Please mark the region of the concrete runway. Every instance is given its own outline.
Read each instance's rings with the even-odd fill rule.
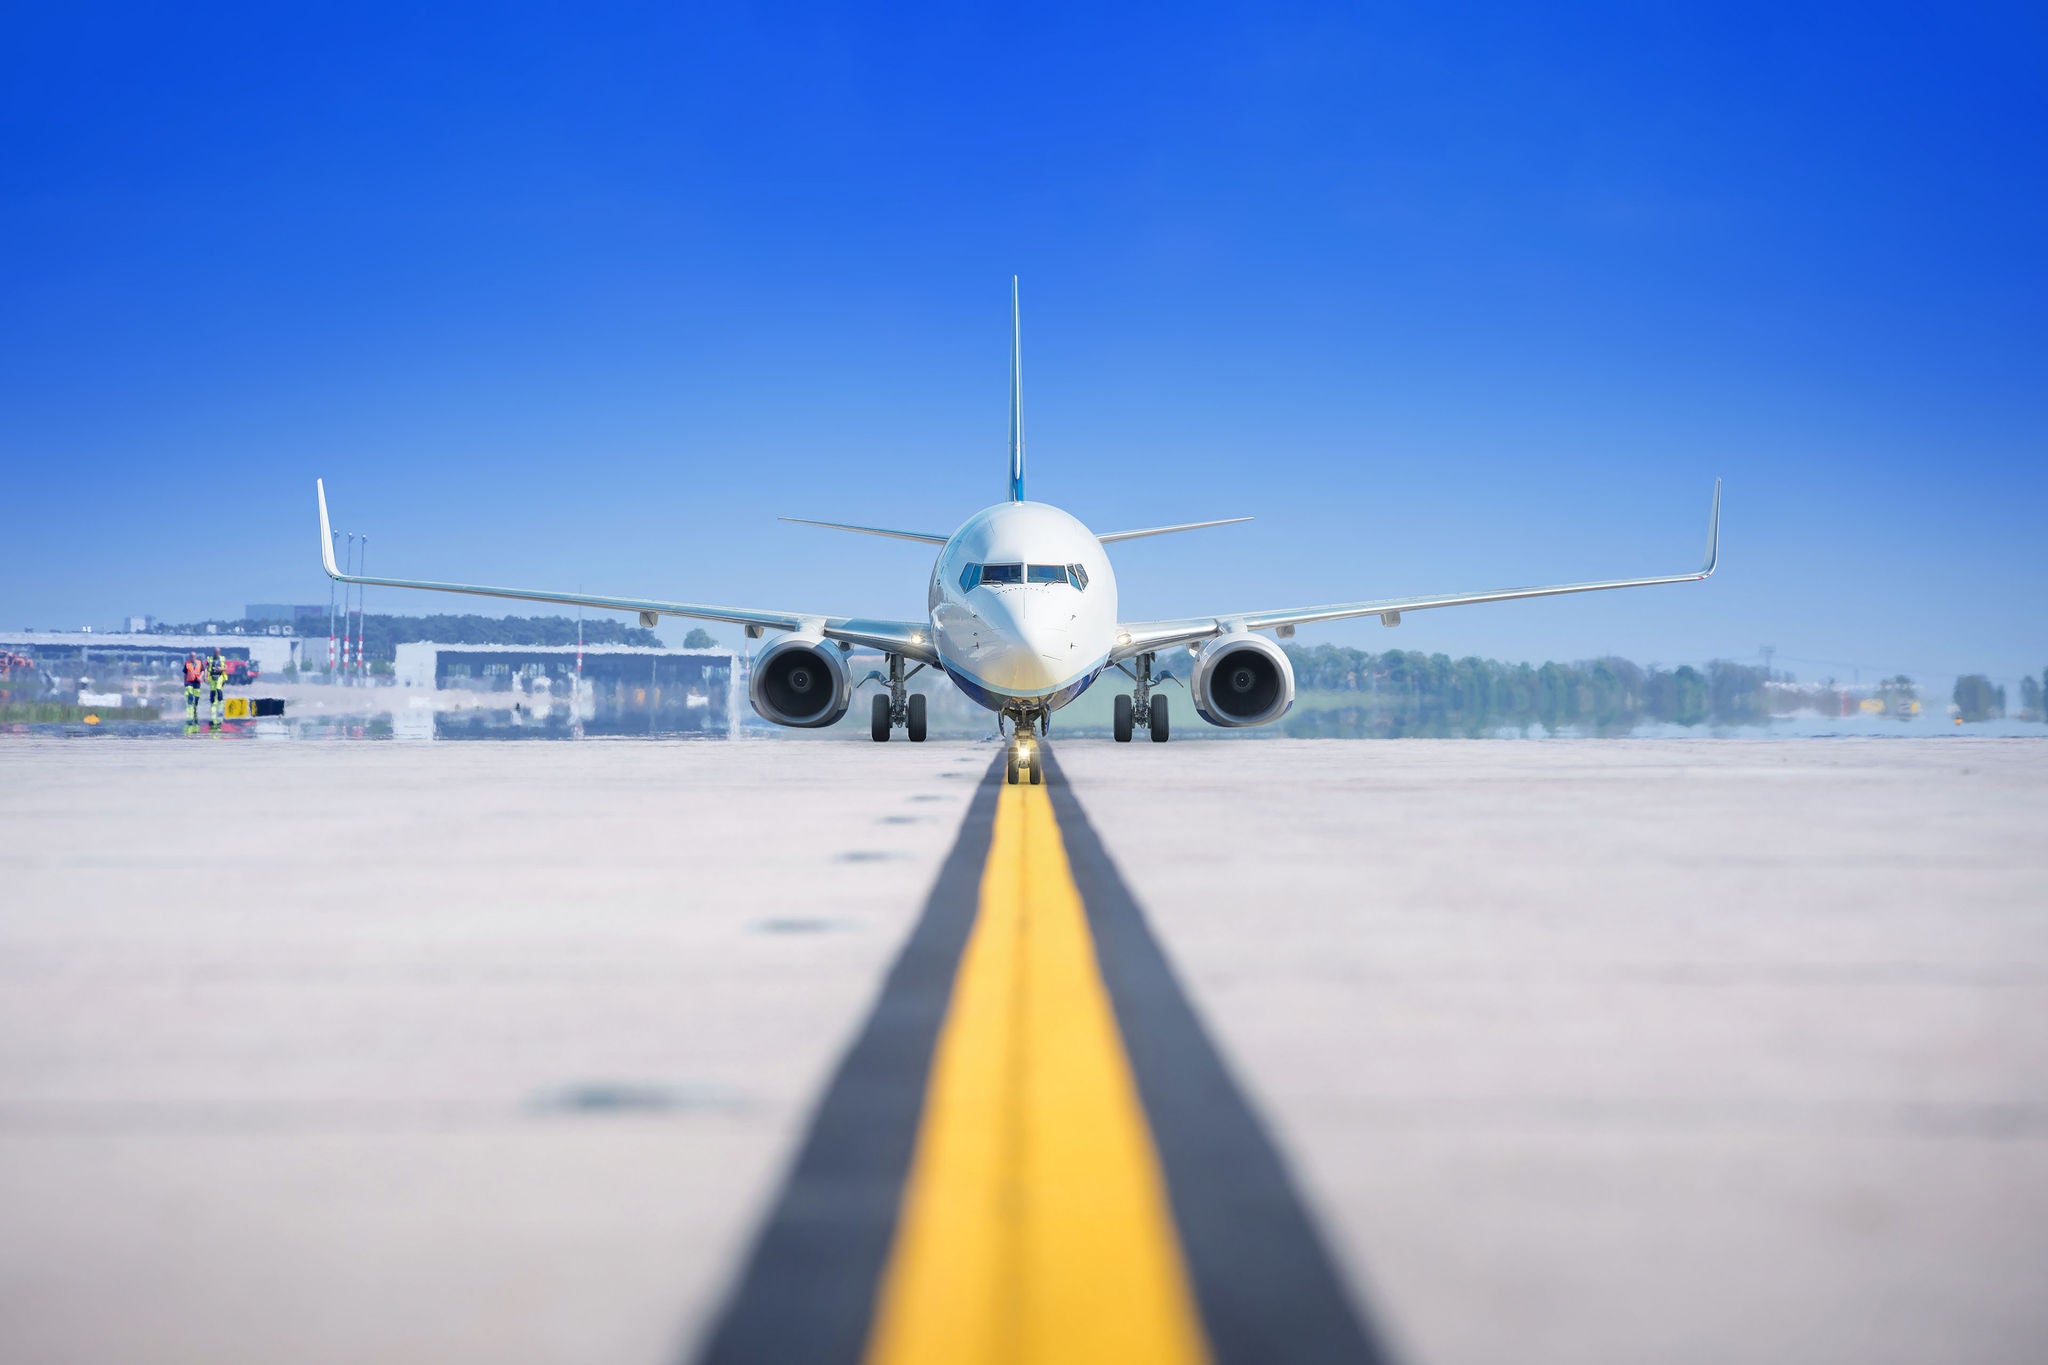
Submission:
[[[989,745],[632,743],[419,745],[136,741],[0,741],[0,1354],[3,1360],[676,1360],[689,1357],[732,1285],[826,1084],[923,906],[995,751]],[[1869,741],[1056,744],[1060,768],[1293,1174],[1376,1338],[1407,1361],[2031,1360],[2048,1323],[2048,742]]]

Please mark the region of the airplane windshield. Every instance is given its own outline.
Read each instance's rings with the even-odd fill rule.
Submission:
[[[1070,584],[1078,590],[1085,590],[1088,583],[1087,572],[1079,565],[968,564],[964,568],[960,579],[961,591],[969,591],[980,585],[1049,584]]]

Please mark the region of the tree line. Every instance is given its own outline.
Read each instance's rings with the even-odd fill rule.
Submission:
[[[1474,736],[1505,729],[1576,729],[1599,734],[1623,733],[1645,721],[1689,726],[1762,724],[1769,718],[1766,669],[1725,661],[1666,669],[1617,658],[1536,665],[1397,650],[1376,653],[1332,645],[1284,647],[1294,667],[1298,692],[1311,693],[1285,724],[1287,734],[1304,737]]]
[[[1960,676],[1956,681],[1952,696],[1959,718],[1967,722],[2003,718],[2007,713],[2007,692],[2004,686],[1992,683],[1984,674]],[[2017,719],[2024,721],[2048,721],[2048,669],[2040,677],[2024,676],[2019,680],[2019,708]]]
[[[1294,667],[1300,703],[1285,724],[1287,734],[1305,737],[1475,736],[1505,729],[1575,730],[1602,735],[1626,733],[1643,722],[1715,727],[1764,724],[1777,711],[1811,708],[1826,713],[1841,695],[1832,683],[1801,687],[1763,668],[1722,660],[1667,669],[1612,657],[1574,663],[1527,664],[1397,650],[1376,653],[1333,645],[1308,646],[1283,646]],[[2006,716],[2007,691],[1981,674],[1958,677],[1952,695],[1958,717],[1968,723]],[[2048,721],[2048,672],[2020,679],[2020,720]],[[1889,702],[1916,697],[1913,680],[1900,674],[1879,683],[1879,696]]]

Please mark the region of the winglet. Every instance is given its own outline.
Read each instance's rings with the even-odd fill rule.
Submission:
[[[1703,579],[1711,576],[1717,567],[1719,526],[1721,506],[1721,478],[1716,478],[1710,512],[1709,534],[1704,561],[1699,576]]]
[[[324,569],[329,577],[338,580],[344,577],[335,560],[329,515],[324,493],[324,481],[316,477],[316,492],[319,514],[321,555]]]
[[[1011,370],[1010,465],[1009,501],[1024,502],[1024,444],[1021,411],[1021,356],[1018,290],[1018,277],[1013,275],[1012,285],[1013,323]]]

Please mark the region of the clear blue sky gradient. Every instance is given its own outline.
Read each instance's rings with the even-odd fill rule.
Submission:
[[[1158,616],[1688,569],[1698,561],[1711,479],[1727,478],[1723,571],[1710,585],[1466,609],[1306,631],[1301,638],[1514,658],[1748,659],[1769,642],[1806,678],[1866,668],[2013,675],[2048,664],[2048,12],[2036,6],[1385,7],[1120,8],[1051,19],[1004,8],[15,6],[0,38],[0,492],[7,537],[0,622],[46,626],[235,613],[245,601],[322,601],[311,480],[326,476],[338,526],[370,534],[371,571],[909,618],[922,612],[927,549],[777,524],[778,513],[946,531],[1004,489],[1009,274],[1022,275],[1030,490],[1100,529],[1249,514],[1253,524],[1118,547],[1126,616]],[[372,591],[371,610],[479,609],[476,603]]]

